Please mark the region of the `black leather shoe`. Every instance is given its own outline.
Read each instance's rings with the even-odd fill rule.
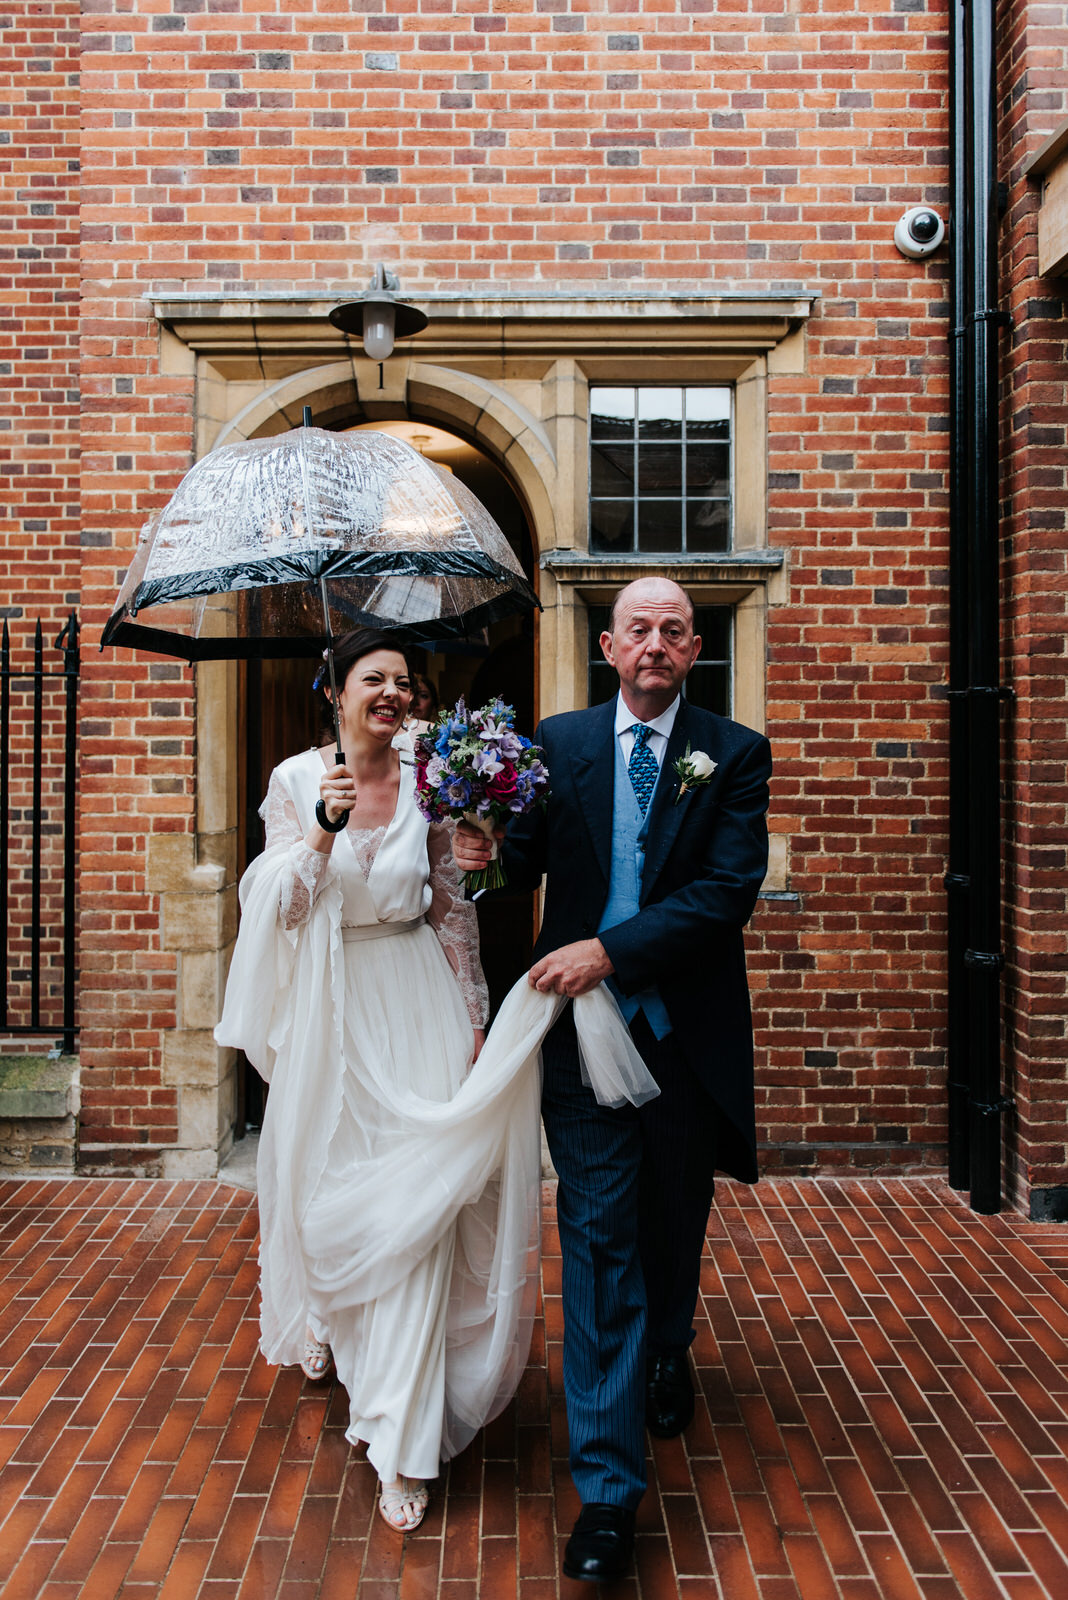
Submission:
[[[646,1426],[654,1437],[665,1439],[677,1437],[689,1425],[694,1413],[694,1393],[687,1354],[650,1355],[647,1362],[646,1403]]]
[[[634,1511],[621,1507],[597,1503],[589,1503],[583,1506],[565,1549],[562,1572],[569,1579],[597,1583],[609,1582],[626,1575],[632,1563],[634,1538]]]

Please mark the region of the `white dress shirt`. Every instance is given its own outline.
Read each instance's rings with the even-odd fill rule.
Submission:
[[[646,744],[656,760],[658,767],[662,766],[668,742],[680,704],[681,696],[676,696],[671,705],[654,719],[644,723],[651,730]],[[615,722],[615,735],[619,739],[624,765],[628,765],[634,744],[633,725],[643,720],[631,712],[620,691],[617,695]]]

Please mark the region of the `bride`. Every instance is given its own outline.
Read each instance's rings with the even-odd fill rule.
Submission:
[[[364,1440],[382,1483],[380,1510],[390,1525],[404,1532],[420,1523],[427,1501],[427,1481],[511,1395],[522,1369],[516,1342],[528,1337],[533,1281],[493,1255],[514,1250],[524,1264],[537,1203],[536,1088],[528,1083],[525,1106],[496,1108],[500,1175],[417,1260],[403,1260],[403,1239],[441,1181],[441,1173],[403,1169],[396,1157],[412,1150],[413,1119],[454,1098],[482,1044],[487,1002],[478,955],[474,908],[462,896],[446,826],[428,826],[414,806],[413,768],[395,742],[411,700],[412,675],[404,656],[386,636],[362,630],[341,640],[335,654],[343,767],[328,749],[313,749],[284,762],[272,775],[264,808],[267,848],[242,880],[243,920],[217,1039],[243,1048],[271,1084],[259,1155],[263,1350],[271,1362],[299,1361],[309,1378],[325,1377],[333,1360],[350,1400],[349,1440]],[[384,1212],[386,1254],[372,1261],[357,1236],[372,1210]],[[493,1211],[503,1202],[518,1208],[509,1239],[493,1235]],[[502,1264],[511,1277],[503,1304],[491,1304]]]
[[[256,1171],[260,1218],[261,1350],[270,1363],[299,1363],[310,1378],[326,1377],[332,1363],[349,1396],[349,1442],[363,1441],[381,1482],[379,1511],[391,1527],[405,1534],[421,1522],[440,1463],[460,1452],[515,1394],[529,1350],[538,1272],[540,1169],[538,1050],[565,999],[531,989],[524,975],[505,999],[483,1050],[486,992],[478,960],[474,907],[463,900],[447,824],[427,824],[416,807],[410,746],[400,727],[410,704],[412,673],[403,653],[387,636],[361,629],[334,648],[343,765],[324,747],[290,757],[273,772],[265,802],[266,848],[241,879],[242,918],[216,1041],[242,1050],[270,1085]],[[618,1105],[657,1093],[606,990],[575,1001],[575,1024],[589,1080],[602,1104]]]

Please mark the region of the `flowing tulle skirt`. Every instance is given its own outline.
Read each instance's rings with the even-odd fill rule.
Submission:
[[[363,1441],[381,1478],[436,1476],[440,1460],[456,1453],[514,1392],[525,1360],[535,1299],[539,1169],[537,1042],[524,1072],[503,1075],[484,1070],[469,1081],[465,1105],[455,1099],[467,1076],[473,1038],[456,982],[434,933],[426,926],[394,936],[345,943],[344,1073],[340,1116],[330,1142],[326,1167],[299,1226],[313,1330],[329,1341],[350,1405],[349,1439]],[[438,1127],[438,1107],[452,1123]]]

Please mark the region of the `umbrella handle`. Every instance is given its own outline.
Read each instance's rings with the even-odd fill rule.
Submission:
[[[331,626],[325,576],[320,576],[320,588],[324,617],[327,648],[326,654],[331,688],[331,704],[333,713],[336,747],[336,765],[344,765],[345,758],[342,746],[333,650],[333,638]]]
[[[338,707],[338,700],[334,666],[332,640],[328,645],[327,652],[329,675],[331,687],[331,701],[333,712],[336,747],[335,753],[337,765],[344,765],[345,759],[342,743]]]

